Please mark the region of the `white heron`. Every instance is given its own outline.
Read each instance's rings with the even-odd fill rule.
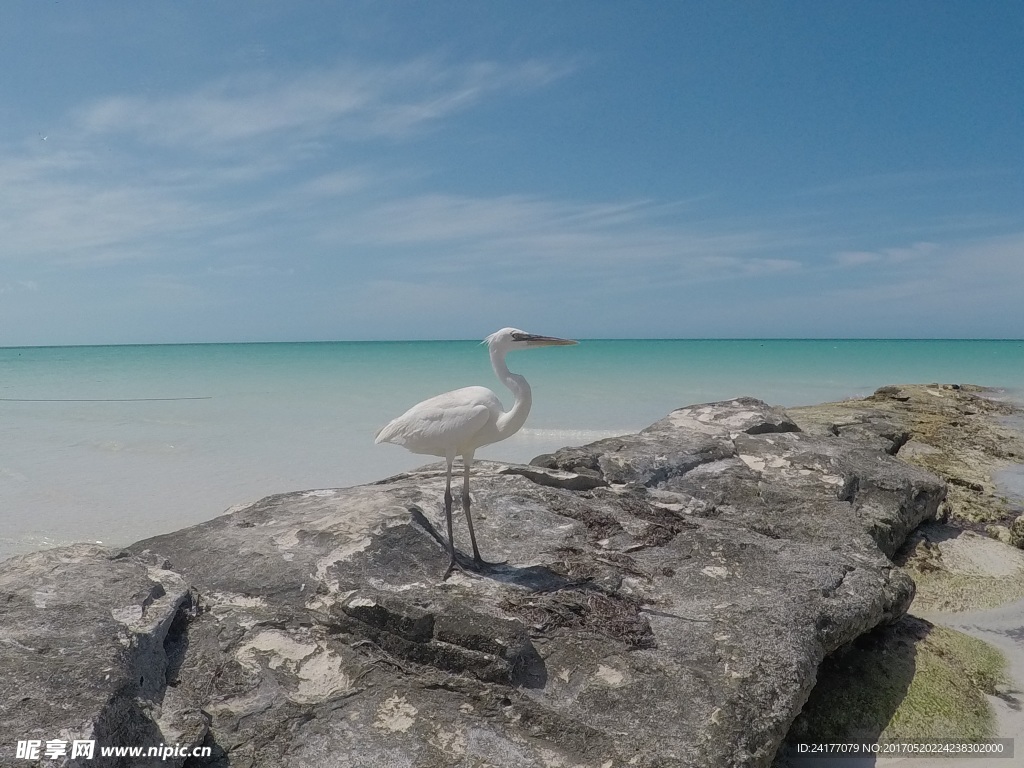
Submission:
[[[377,432],[375,444],[386,442],[400,445],[414,453],[443,457],[447,464],[446,486],[444,498],[450,560],[444,579],[457,567],[453,535],[451,480],[454,460],[457,455],[462,455],[464,468],[462,503],[469,530],[475,563],[481,568],[488,565],[480,556],[474,532],[470,509],[469,479],[471,466],[476,449],[505,439],[516,433],[525,423],[532,404],[532,390],[523,376],[510,372],[505,362],[506,353],[514,350],[548,346],[577,344],[572,340],[530,334],[516,328],[504,328],[483,339],[489,349],[492,367],[496,376],[514,395],[514,405],[507,413],[494,392],[482,386],[471,386],[444,393],[418,403]]]

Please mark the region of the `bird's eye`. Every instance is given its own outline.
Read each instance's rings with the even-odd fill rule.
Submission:
[[[523,341],[528,340],[529,334],[517,332],[511,334],[512,340],[517,341]]]

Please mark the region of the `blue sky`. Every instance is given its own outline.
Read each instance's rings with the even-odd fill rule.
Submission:
[[[0,5],[0,345],[481,337],[503,325],[576,337],[1024,337],[1024,3],[1007,2],[601,2],[72,2],[8,0]]]

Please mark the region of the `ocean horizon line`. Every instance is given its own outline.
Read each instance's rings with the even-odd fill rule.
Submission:
[[[75,344],[30,344],[0,345],[0,350],[68,349],[130,348],[137,347],[261,346],[284,345],[384,344],[437,343],[482,343],[482,339],[470,338],[455,339],[335,339],[313,340],[215,341],[79,343]],[[1024,338],[1004,337],[577,337],[582,342],[822,342],[964,342],[1024,342]]]

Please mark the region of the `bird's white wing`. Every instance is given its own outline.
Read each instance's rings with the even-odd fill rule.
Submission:
[[[439,395],[417,404],[382,428],[377,434],[375,443],[388,442],[402,446],[415,453],[443,456],[460,454],[464,449],[477,447],[474,437],[502,412],[501,403],[493,392],[483,387],[467,387]]]

